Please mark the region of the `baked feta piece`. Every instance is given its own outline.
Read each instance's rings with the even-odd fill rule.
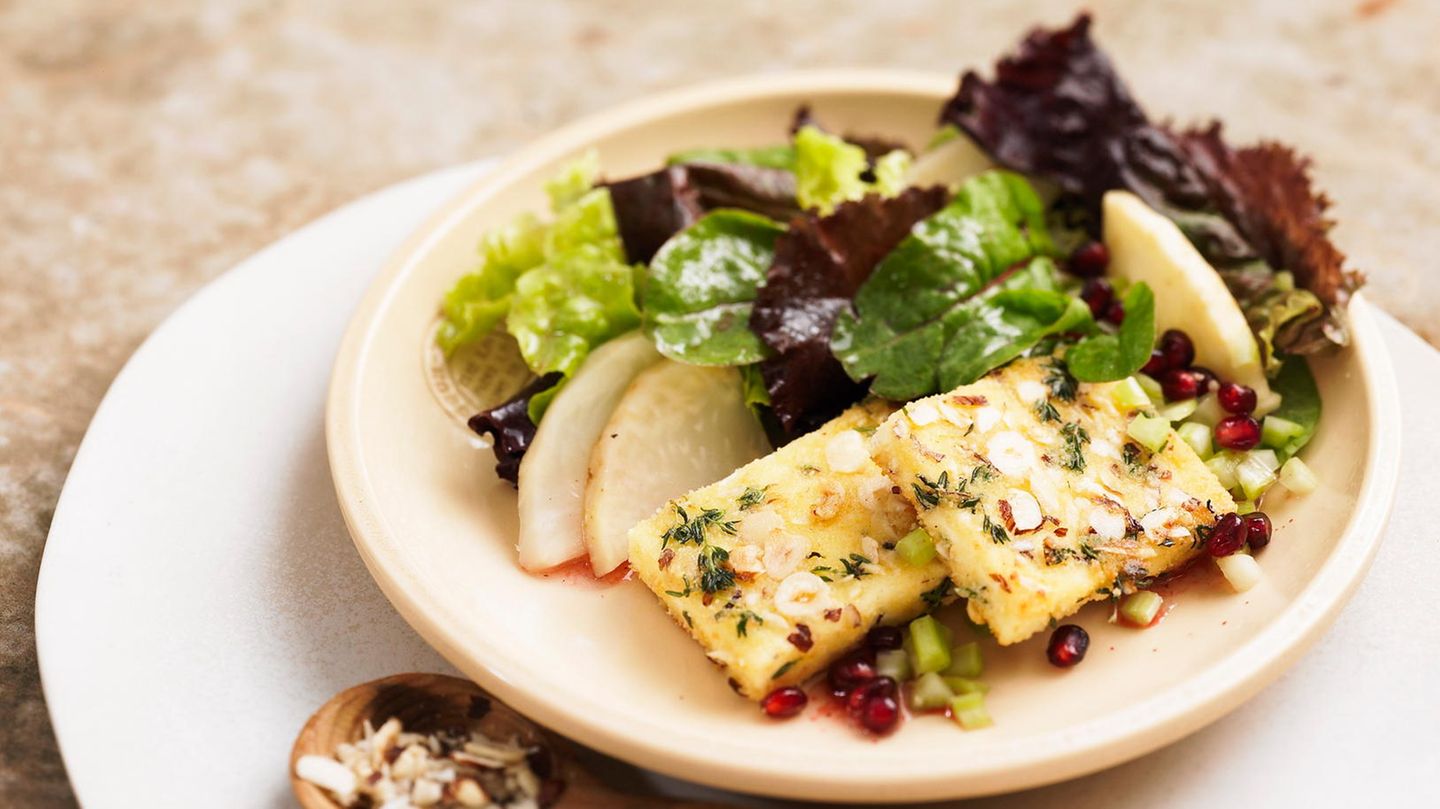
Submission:
[[[1217,517],[1235,509],[1232,497],[1174,430],[1159,452],[1151,452],[1126,435],[1133,413],[1116,403],[1113,384],[1078,384],[1057,361],[1019,360],[975,383],[910,403],[890,416],[870,440],[872,457],[916,508],[921,525],[934,539],[973,621],[986,625],[1001,645],[1020,642],[1088,603],[1141,589],[1155,576],[1180,567],[1197,555]]]
[[[886,404],[872,403],[854,407],[819,429],[743,467],[722,480],[676,499],[629,531],[631,567],[677,621],[727,673],[734,688],[745,697],[758,700],[777,687],[801,683],[861,641],[872,625],[904,622],[927,610],[949,590],[947,566],[937,558],[919,567],[904,564],[893,551],[894,543],[916,527],[914,510],[870,458],[865,441],[893,409]]]

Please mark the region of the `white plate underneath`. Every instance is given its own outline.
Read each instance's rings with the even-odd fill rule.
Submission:
[[[139,350],[110,389],[78,454],[53,521],[37,592],[37,642],[51,715],[77,796],[90,809],[136,806],[291,806],[285,764],[292,738],[314,707],[345,686],[398,671],[451,671],[394,613],[357,558],[335,502],[324,452],[323,409],[328,372],[343,328],[361,294],[394,247],[432,210],[476,179],[482,165],[436,173],[367,197],[309,226],[240,265],[180,308]],[[1440,627],[1428,603],[1440,586],[1438,567],[1406,563],[1434,549],[1427,505],[1440,500],[1440,481],[1426,465],[1440,450],[1440,433],[1429,423],[1440,377],[1440,356],[1386,318],[1385,336],[1402,379],[1408,441],[1397,510],[1371,574],[1332,632],[1279,683],[1208,729],[1138,761],[1074,782],[967,805],[1085,807],[1126,803],[1182,807],[1221,804],[1326,806],[1358,799],[1406,798],[1410,805],[1440,805],[1440,785],[1423,774],[1440,771],[1440,750],[1422,717],[1440,716],[1440,693],[1429,680],[1440,661]],[[663,791],[699,795],[699,791],[652,777]]]

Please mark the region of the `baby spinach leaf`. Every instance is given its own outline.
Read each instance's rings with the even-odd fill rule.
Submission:
[[[1014,357],[1039,338],[1036,314],[1043,310],[1056,315],[1050,326],[1067,327],[1070,307],[1056,287],[1053,263],[1030,260],[1054,252],[1045,227],[1045,211],[1041,200],[1025,179],[1009,172],[986,172],[965,183],[948,206],[918,224],[882,262],[854,297],[854,311],[842,311],[836,322],[830,346],[852,379],[873,378],[872,391],[888,398],[905,401],[972,380],[995,366],[974,372],[990,360],[968,362],[951,354],[981,350],[987,358]],[[1029,288],[1055,295],[1043,304],[1044,295],[1000,297],[1000,292]]]
[[[1285,358],[1276,376],[1270,380],[1272,390],[1282,397],[1281,404],[1271,415],[1289,420],[1305,428],[1303,433],[1290,441],[1282,451],[1286,457],[1296,454],[1313,436],[1321,416],[1321,399],[1314,376],[1305,358],[1298,356],[1291,356]]]
[[[1054,288],[1056,276],[1054,264],[1048,258],[1038,258],[967,304],[972,316],[956,329],[940,365],[939,386],[941,390],[948,390],[974,381],[990,371],[1018,357],[1044,337],[1063,332],[1086,330],[1094,326],[1088,307],[1084,302]]]
[[[744,365],[762,360],[767,354],[764,346],[748,326],[756,290],[773,259],[775,241],[785,228],[766,217],[735,210],[714,211],[664,243],[646,270],[641,288],[644,327],[662,354],[678,361],[702,365]]]
[[[746,148],[696,148],[674,153],[667,158],[667,165],[675,165],[693,163],[710,163],[755,166],[776,169],[793,170],[795,162],[795,148],[790,144],[776,144],[778,145]]]
[[[1140,282],[1130,287],[1123,300],[1125,318],[1116,334],[1097,334],[1083,339],[1066,353],[1065,359],[1070,372],[1076,379],[1086,382],[1104,382],[1122,379],[1136,372],[1148,361],[1155,342],[1154,309],[1154,296],[1147,284]]]

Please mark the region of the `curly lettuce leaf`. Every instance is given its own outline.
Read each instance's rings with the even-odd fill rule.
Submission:
[[[1129,287],[1123,299],[1124,319],[1116,334],[1096,334],[1081,340],[1066,353],[1065,360],[1072,375],[1081,382],[1105,382],[1123,379],[1140,370],[1150,358],[1155,341],[1154,294],[1146,283],[1141,282]]]
[[[749,324],[775,355],[759,365],[775,416],[787,436],[794,437],[814,429],[863,396],[867,386],[851,379],[829,348],[834,321],[884,257],[908,234],[916,223],[943,208],[949,195],[943,188],[911,188],[890,199],[871,194],[860,200],[842,203],[827,217],[811,212],[791,220],[788,230],[776,241],[774,261],[767,272],[765,284],[759,289]]]
[[[1036,29],[997,64],[993,81],[967,71],[956,95],[945,107],[940,120],[960,127],[999,164],[1051,182],[1084,207],[1092,234],[1099,233],[1101,199],[1106,191],[1123,187],[1175,221],[1202,254],[1221,271],[1257,262],[1271,276],[1287,270],[1325,307],[1320,317],[1310,317],[1296,297],[1279,310],[1271,299],[1257,303],[1264,312],[1251,312],[1247,299],[1236,293],[1251,320],[1273,325],[1266,356],[1311,352],[1348,342],[1343,311],[1350,295],[1364,280],[1360,274],[1343,268],[1344,257],[1329,240],[1328,200],[1310,185],[1309,162],[1284,145],[1267,143],[1236,149],[1223,142],[1218,125],[1178,132],[1150,122],[1104,53],[1089,39],[1090,16],[1082,14],[1070,26],[1056,30]],[[1276,322],[1285,311],[1293,314],[1290,321]]]
[[[1090,321],[1059,288],[1051,242],[1045,228],[1045,207],[1033,188],[1019,175],[992,170],[967,181],[944,209],[920,222],[880,264],[854,297],[854,310],[840,312],[830,346],[850,377],[858,382],[873,377],[872,391],[889,399],[907,400],[967,383],[1016,356],[1048,334],[1074,329]]]
[[[634,298],[632,268],[617,257],[617,247],[588,244],[566,250],[550,258],[545,264],[525,274],[517,281],[506,328],[516,339],[523,358],[536,374],[559,372],[566,377],[572,375],[593,347],[638,326],[640,319]]]
[[[701,365],[747,365],[765,358],[766,348],[748,326],[757,286],[773,260],[775,243],[785,228],[767,217],[736,210],[722,210],[709,214],[668,241],[657,253],[644,274],[642,293],[645,329],[661,353],[674,360]]]
[[[460,347],[477,341],[493,330],[509,311],[511,293],[517,277],[543,262],[545,228],[532,214],[520,214],[510,223],[483,236],[479,248],[481,258],[479,267],[461,278],[443,298],[441,307],[444,318],[436,335],[437,343],[447,356]]]
[[[795,154],[796,196],[801,207],[828,213],[841,202],[860,199],[869,192],[892,196],[904,188],[904,176],[911,162],[910,154],[902,150],[891,151],[875,160],[873,167],[865,149],[836,136],[827,134],[814,125],[804,125],[794,135]]]

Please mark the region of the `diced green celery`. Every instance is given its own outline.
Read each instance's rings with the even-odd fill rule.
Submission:
[[[916,567],[924,566],[936,557],[936,550],[932,539],[927,532],[920,528],[916,528],[897,542],[895,549],[898,556],[905,564]]]
[[[917,711],[941,709],[948,705],[955,695],[942,677],[937,673],[931,672],[920,676],[909,684],[907,699],[910,708]]]
[[[1306,433],[1305,427],[1293,421],[1273,415],[1268,415],[1262,421],[1262,429],[1261,442],[1263,446],[1279,449],[1284,449],[1290,442]]]
[[[908,653],[903,649],[879,651],[876,656],[876,670],[879,675],[889,677],[900,683],[911,678],[912,672]]]
[[[1254,453],[1249,453],[1246,458],[1237,465],[1235,475],[1237,483],[1243,492],[1245,499],[1254,500],[1260,497],[1276,479],[1275,471],[1267,466],[1265,460],[1257,458]]]
[[[1233,489],[1237,484],[1236,469],[1237,463],[1229,453],[1219,453],[1205,461],[1205,465],[1215,476],[1222,487],[1227,489]]]
[[[912,648],[912,667],[916,673],[921,674],[944,671],[950,664],[950,646],[945,637],[946,628],[932,616],[926,615],[912,621],[909,626],[909,632]]]
[[[1236,514],[1243,516],[1254,512],[1258,509],[1253,501],[1243,500],[1236,500]]]
[[[1163,605],[1163,599],[1159,594],[1149,591],[1139,591],[1126,596],[1121,600],[1119,608],[1120,615],[1129,623],[1138,627],[1148,627],[1154,620]]]
[[[944,643],[947,648],[953,649],[955,644],[955,632],[947,625],[942,622],[939,626],[939,630]]]
[[[1171,403],[1158,410],[1157,415],[1173,423],[1187,419],[1196,411],[1197,403],[1195,399],[1189,399]]]
[[[1152,407],[1152,402],[1148,394],[1135,377],[1128,377],[1111,385],[1108,392],[1111,399],[1120,410],[1127,411]]]
[[[955,696],[950,702],[950,708],[953,720],[966,730],[973,730],[990,726],[993,722],[985,706],[984,694],[976,692]]]
[[[1261,568],[1252,556],[1241,553],[1235,553],[1227,556],[1216,558],[1215,563],[1232,587],[1237,592],[1246,592],[1257,584],[1262,577]]]
[[[1288,490],[1297,495],[1304,495],[1309,494],[1317,489],[1320,483],[1318,476],[1298,457],[1291,457],[1281,468],[1279,474],[1279,482]]]
[[[972,678],[980,676],[983,671],[983,661],[979,643],[974,641],[952,648],[951,661],[944,673],[949,676]]]
[[[1196,453],[1203,460],[1209,459],[1213,455],[1212,434],[1211,428],[1201,423],[1195,422],[1185,422],[1177,427],[1177,433]]]
[[[1204,424],[1212,428],[1222,419],[1229,415],[1221,406],[1216,395],[1212,393],[1201,397],[1197,401],[1196,409],[1189,420]]]
[[[1162,387],[1158,381],[1146,374],[1142,373],[1137,373],[1133,377],[1145,392],[1153,404],[1157,406],[1163,405],[1165,401]]]
[[[945,676],[944,681],[955,695],[974,693],[986,694],[991,689],[987,683],[978,679],[954,676]]]
[[[1290,292],[1294,290],[1295,284],[1293,273],[1281,270],[1275,273],[1272,279],[1273,288],[1281,292]]]
[[[1250,450],[1246,455],[1247,458],[1252,459],[1257,463],[1273,472],[1280,468],[1280,461],[1278,456],[1275,451],[1267,448]]]
[[[1158,452],[1162,450],[1167,442],[1171,433],[1170,422],[1164,418],[1146,416],[1142,414],[1134,417],[1131,421],[1127,431],[1128,435],[1133,438],[1153,452]]]

